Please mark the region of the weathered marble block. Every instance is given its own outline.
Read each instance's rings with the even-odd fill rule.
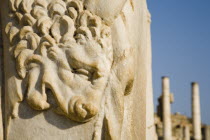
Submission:
[[[2,75],[1,80],[1,86],[2,90],[1,94],[2,100],[0,114],[3,114],[0,118],[0,139],[9,140],[89,140],[93,139],[98,140],[106,139],[119,140],[154,140],[152,91],[151,64],[150,18],[145,0],[53,0],[1,0],[1,19],[3,40],[2,38],[1,52],[3,49],[3,57],[1,54],[1,71]]]

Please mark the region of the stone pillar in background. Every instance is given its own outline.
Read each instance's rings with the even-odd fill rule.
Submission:
[[[205,133],[204,131],[205,135],[205,140],[210,140],[210,125],[206,125],[205,128]]]
[[[199,87],[198,83],[194,82],[192,84],[192,114],[193,130],[193,139],[196,140],[200,140],[202,139],[201,132],[201,121],[200,106],[200,102]]]
[[[165,140],[172,140],[172,133],[171,116],[171,110],[170,105],[171,101],[170,86],[169,78],[167,77],[163,77],[162,80],[162,95],[163,111],[163,138]]]
[[[184,128],[184,140],[190,140],[190,130],[188,125],[187,124]]]

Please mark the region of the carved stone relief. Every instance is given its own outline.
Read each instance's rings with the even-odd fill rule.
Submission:
[[[38,0],[11,0],[10,2],[11,14],[10,12],[11,21],[7,25],[5,31],[8,36],[11,46],[9,49],[12,57],[14,58],[17,73],[22,85],[26,85],[25,89],[26,95],[24,95],[29,105],[36,110],[45,110],[51,107],[47,100],[47,96],[46,91],[49,90],[55,96],[58,106],[56,113],[62,114],[73,120],[80,122],[85,122],[89,120],[97,114],[99,109],[104,90],[108,79],[113,59],[112,50],[110,27],[104,24],[102,19],[84,8],[83,1],[77,0],[52,0],[48,1]],[[23,101],[23,90],[22,90],[19,101],[13,101],[14,106],[19,104],[17,102]],[[17,114],[18,110],[14,110],[13,115]]]
[[[148,36],[148,32],[144,32],[149,28],[145,12],[147,9],[145,0],[54,0],[2,0],[4,4],[1,7],[3,25],[4,61],[5,79],[3,108],[6,110],[3,114],[4,130],[4,139],[7,140],[18,138],[22,140],[32,139],[37,140],[47,139],[54,140],[64,139],[73,140],[118,140],[137,139],[140,137],[145,140],[146,134],[146,116],[145,97],[147,93],[151,91],[150,68],[150,46],[146,43]],[[10,8],[3,9],[4,5]]]

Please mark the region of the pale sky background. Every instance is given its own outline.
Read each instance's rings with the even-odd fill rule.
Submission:
[[[161,93],[161,76],[169,76],[171,81],[171,92],[174,93],[175,101],[172,105],[172,112],[179,112],[184,115],[191,116],[191,82],[194,81],[198,82],[200,86],[201,112],[202,122],[205,123],[210,124],[210,0],[147,0],[149,9],[151,13],[152,17],[152,24],[151,29],[152,33],[153,73],[153,81],[154,95],[155,109],[157,105],[157,99]]]

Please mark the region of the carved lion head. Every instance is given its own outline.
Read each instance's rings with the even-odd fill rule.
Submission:
[[[111,42],[110,27],[106,26],[101,18],[86,10],[81,0],[10,0],[11,14],[11,22],[7,23],[6,32],[11,45],[10,51],[15,60],[16,70],[20,78],[26,82],[27,88],[27,94],[26,98],[29,105],[36,110],[45,110],[51,107],[47,100],[46,89],[49,89],[57,101],[59,113],[60,113],[75,121],[84,122],[89,120],[97,114],[99,109],[101,100],[107,83],[113,59]]]

